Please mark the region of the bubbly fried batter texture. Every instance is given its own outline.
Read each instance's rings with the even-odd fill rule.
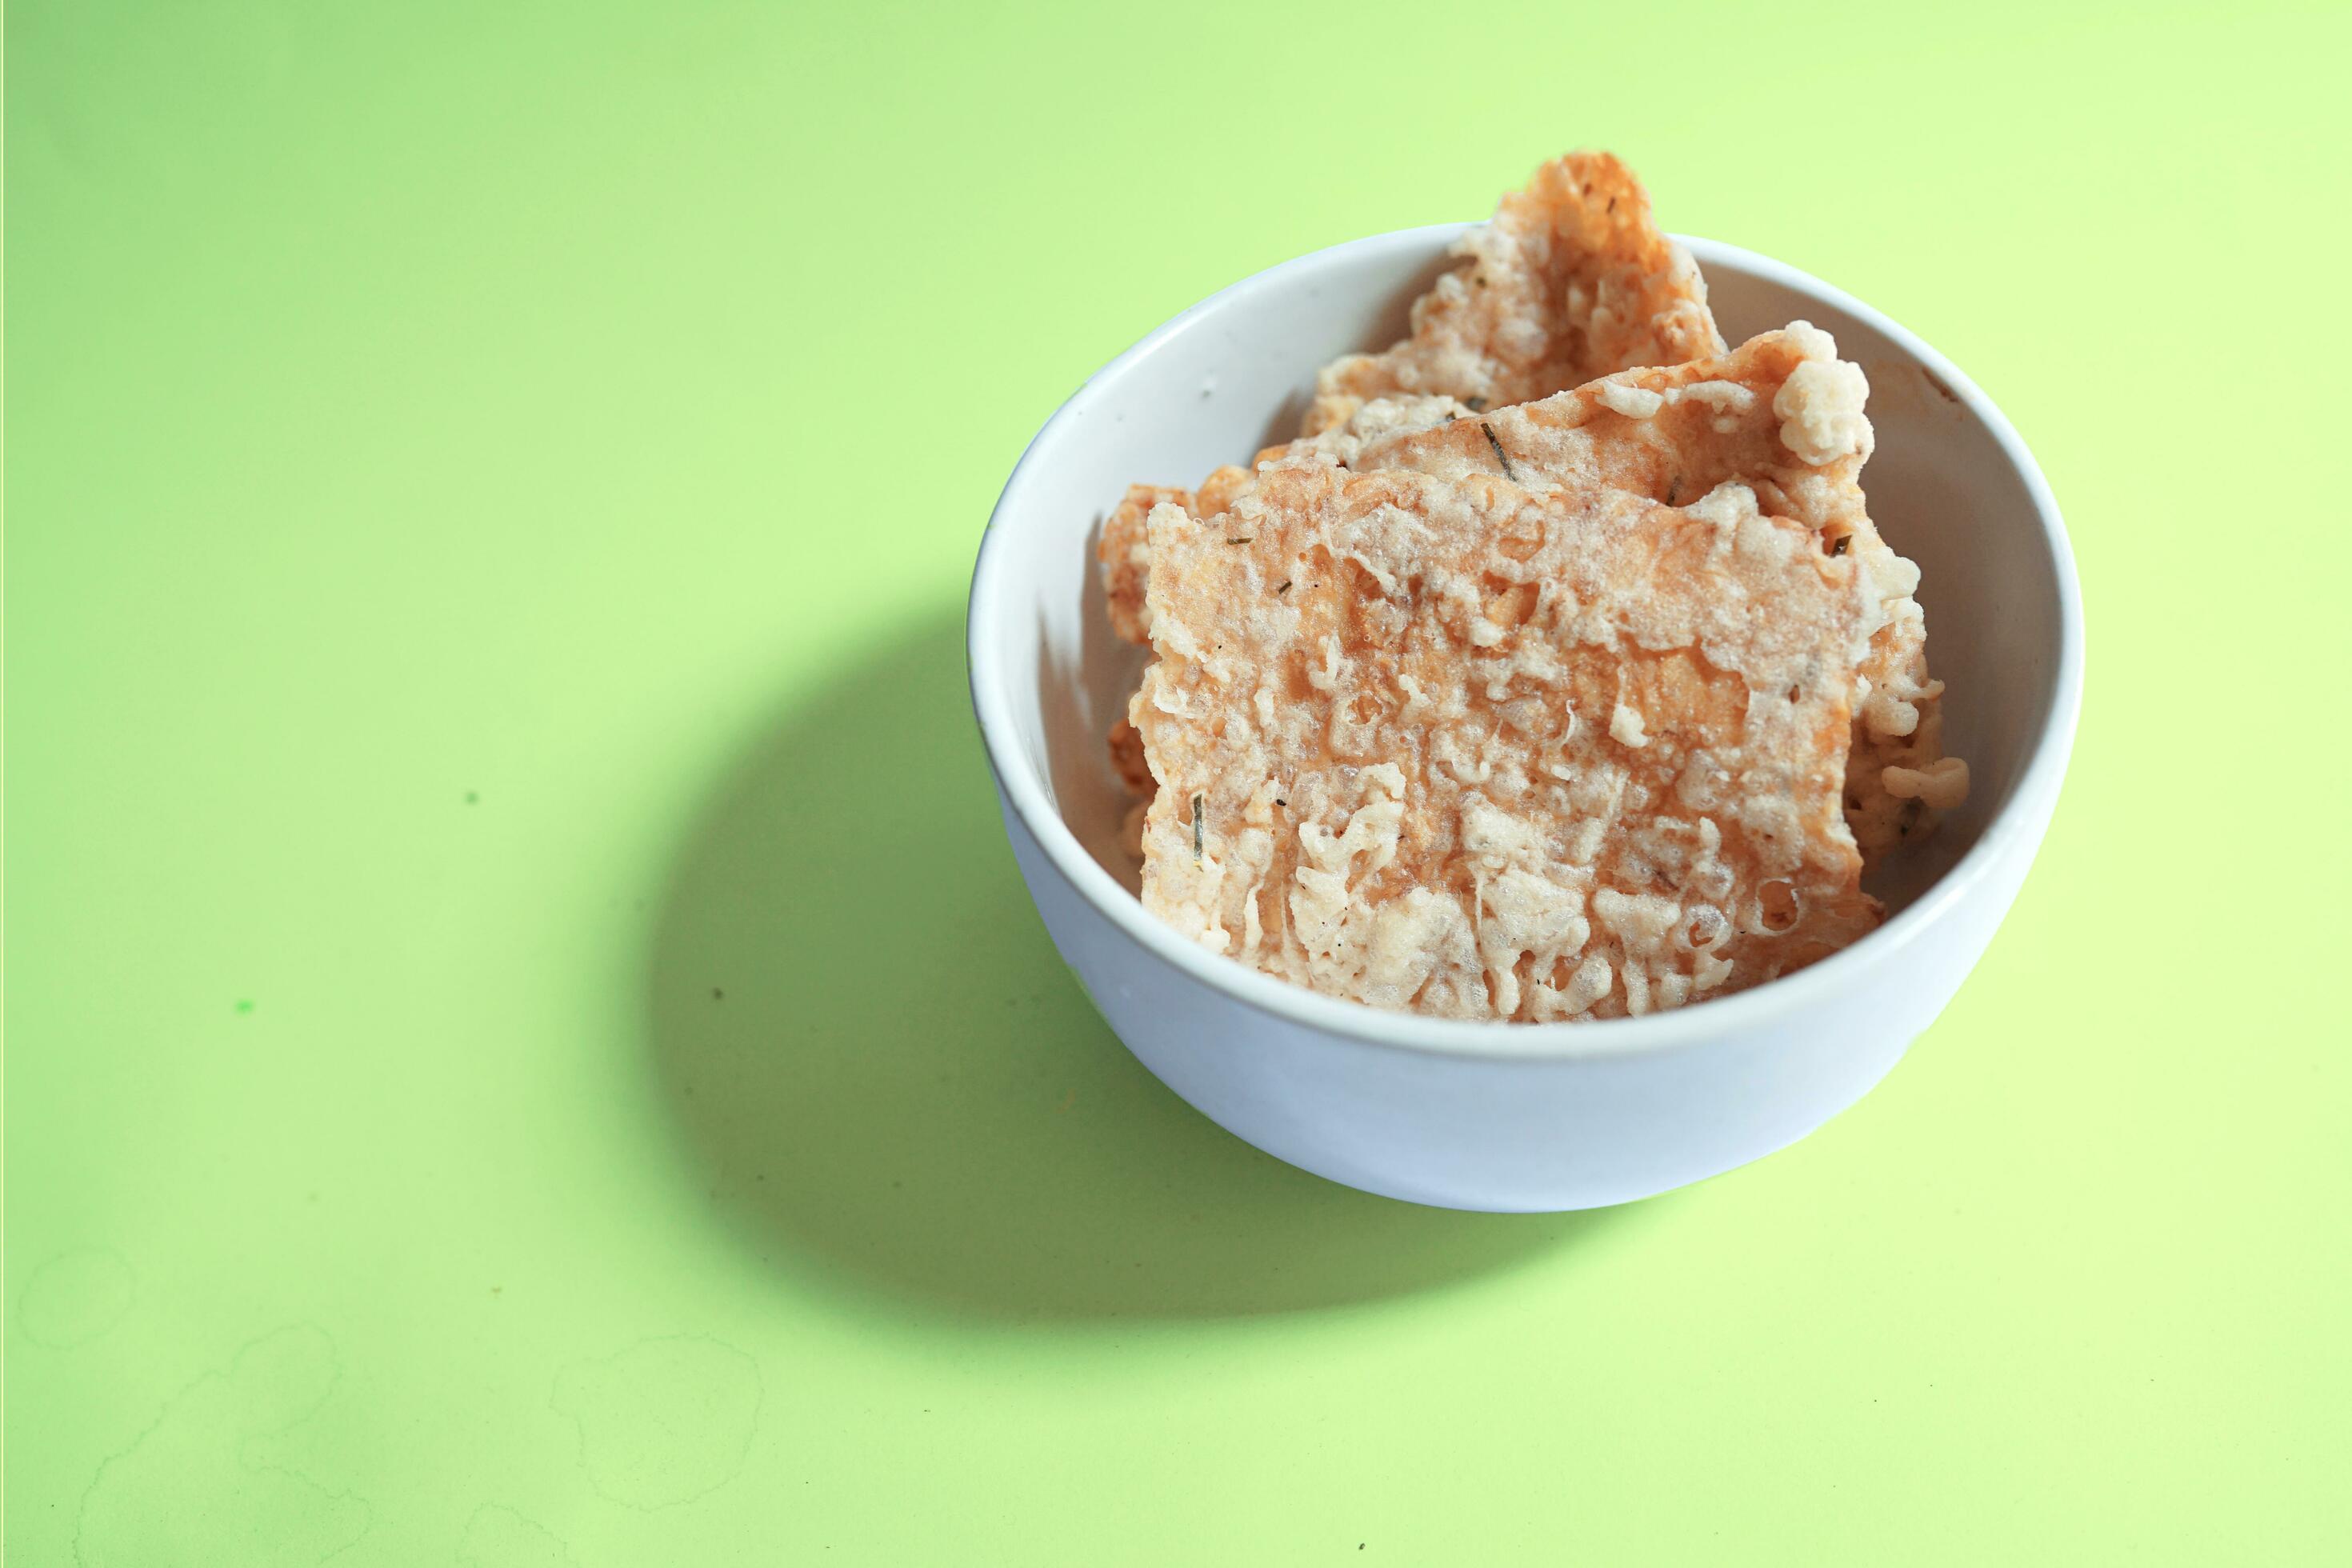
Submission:
[[[1686,502],[1733,477],[1749,484],[1767,515],[1790,519],[1819,533],[1824,549],[1853,558],[1870,595],[1869,649],[1857,672],[1853,744],[1846,787],[1846,816],[1863,853],[1872,857],[1918,833],[1966,795],[1966,764],[1941,756],[1939,700],[1944,687],[1928,674],[1916,566],[1886,545],[1869,516],[1859,478],[1874,438],[1864,407],[1868,386],[1861,368],[1839,360],[1832,335],[1801,321],[1757,337],[1720,358],[1621,373],[1550,397],[1473,418],[1401,417],[1370,404],[1341,431],[1315,440],[1355,470],[1402,468],[1449,477],[1479,472],[1503,474],[1536,489],[1603,488],[1666,503]],[[1907,775],[1933,771],[1938,786],[1915,785]]]
[[[1156,656],[1108,742],[1113,771],[1139,798],[1125,824],[1150,910],[1212,950],[1327,994],[1447,1016],[1529,1021],[1639,1015],[1762,984],[1855,941],[1880,919],[1859,871],[1966,798],[1968,766],[1941,753],[1941,684],[1928,670],[1916,568],[1880,537],[1859,481],[1874,444],[1864,374],[1805,321],[1726,350],[1692,258],[1654,227],[1646,194],[1614,157],[1582,152],[1552,162],[1454,247],[1459,261],[1413,306],[1412,336],[1381,353],[1348,355],[1322,370],[1300,437],[1212,473],[1197,489],[1135,485],[1106,521],[1097,547],[1113,628]]]
[[[1874,606],[1858,562],[1825,552],[1813,527],[1759,510],[1757,491],[1733,474],[1673,507],[1612,485],[1520,485],[1492,470],[1349,472],[1326,453],[1307,450],[1266,462],[1218,518],[1157,504],[1148,517],[1154,663],[1129,710],[1160,786],[1142,826],[1146,907],[1210,949],[1332,996],[1456,1017],[1538,1020],[1643,1013],[1756,984],[1844,946],[1876,922],[1840,805],[1853,679]]]
[[[1342,425],[1364,401],[1400,394],[1448,395],[1479,410],[1529,401],[1632,366],[1669,364],[1723,353],[1724,345],[1707,307],[1704,280],[1688,254],[1657,230],[1646,193],[1621,161],[1605,153],[1579,151],[1542,165],[1527,188],[1505,196],[1491,221],[1465,234],[1454,247],[1462,260],[1412,307],[1412,336],[1380,353],[1347,355],[1322,370],[1302,434],[1312,436]]]
[[[1164,503],[1190,509],[1194,498],[1181,489],[1138,484],[1129,486],[1127,494],[1103,524],[1096,549],[1105,589],[1107,615],[1117,635],[1129,642],[1140,644],[1150,641],[1149,612],[1146,593],[1149,559],[1145,521],[1152,507]]]
[[[1153,506],[1171,503],[1203,517],[1222,513],[1249,477],[1248,470],[1228,464],[1213,472],[1196,493],[1171,487],[1134,484],[1103,524],[1096,550],[1106,592],[1106,614],[1116,634],[1128,642],[1147,645],[1150,642],[1148,597],[1149,555],[1146,519]],[[1123,714],[1113,725],[1107,739],[1112,769],[1124,786],[1146,806],[1156,790],[1138,733]],[[1140,807],[1132,812],[1122,838],[1130,854],[1139,855]]]

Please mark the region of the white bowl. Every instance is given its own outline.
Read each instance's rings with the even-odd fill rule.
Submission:
[[[1040,430],[1010,478],[980,548],[967,630],[973,702],[1017,862],[1054,942],[1114,1031],[1149,1068],[1192,1105],[1255,1147],[1335,1181],[1402,1199],[1475,1210],[1543,1211],[1611,1205],[1662,1192],[1738,1166],[1800,1139],[1869,1090],[1946,1005],[2012,903],[2053,812],[2076,725],[2084,662],[2078,582],[2056,504],[2027,448],[1998,409],[1944,357],[1880,313],[1796,269],[1729,246],[1688,238],[1727,342],[1801,318],[1827,329],[1869,375],[1877,447],[1864,477],[1873,515],[1893,545],[1920,563],[1935,671],[1948,682],[1946,746],[1971,765],[1970,800],[1873,882],[1891,918],[1863,942],[1795,974],[1722,999],[1640,1018],[1547,1025],[1475,1024],[1390,1013],[1312,994],[1203,951],[1146,913],[1116,838],[1126,800],[1108,766],[1103,737],[1131,689],[1141,658],[1106,627],[1091,545],[1105,512],[1135,480],[1184,485],[1293,433],[1316,367],[1340,353],[1391,342],[1464,225],[1384,234],[1308,255],[1234,285],[1158,329],[1089,380]]]

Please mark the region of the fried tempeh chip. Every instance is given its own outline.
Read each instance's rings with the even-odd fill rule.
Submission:
[[[1690,256],[1656,229],[1646,193],[1619,159],[1606,153],[1579,152],[1544,164],[1525,189],[1505,196],[1490,222],[1465,234],[1454,249],[1464,259],[1412,306],[1411,336],[1381,353],[1347,355],[1322,370],[1303,432],[1310,437],[1341,425],[1365,401],[1398,394],[1444,395],[1479,409],[1525,403],[1633,366],[1669,364],[1721,353],[1725,347],[1707,308],[1705,283]]]
[[[1221,513],[1249,478],[1248,471],[1229,464],[1213,472],[1196,493],[1171,487],[1132,484],[1120,503],[1105,521],[1096,547],[1106,593],[1106,615],[1116,634],[1128,642],[1149,645],[1150,626],[1147,590],[1150,560],[1146,526],[1147,514],[1157,505],[1172,504],[1200,516]],[[1139,736],[1124,714],[1113,725],[1107,739],[1112,770],[1128,791],[1147,805],[1155,792]],[[1139,814],[1130,813],[1129,829],[1122,836],[1131,853],[1139,855]]]
[[[1379,355],[1349,355],[1322,370],[1304,432],[1346,464],[1359,447],[1390,433],[1559,391],[1625,366],[1678,362],[1723,350],[1706,306],[1704,282],[1688,255],[1655,229],[1646,193],[1621,161],[1605,153],[1579,152],[1544,164],[1527,188],[1505,197],[1493,219],[1456,243],[1464,261],[1413,305],[1413,336]],[[1151,505],[1171,501],[1203,518],[1219,514],[1249,470],[1220,468],[1195,496],[1163,487],[1134,486],[1106,522],[1098,544],[1112,626],[1129,642],[1148,642],[1148,551],[1142,521]],[[1115,769],[1133,791],[1149,799],[1152,785],[1136,781],[1121,730],[1115,727],[1109,742]],[[1282,455],[1279,447],[1258,453],[1256,463]]]
[[[1149,558],[1144,520],[1155,505],[1171,504],[1188,509],[1194,503],[1192,494],[1178,488],[1132,484],[1122,500],[1104,522],[1096,549],[1105,587],[1107,616],[1118,636],[1129,642],[1141,644],[1150,640],[1149,612],[1146,593]]]
[[[1760,513],[1755,491],[1732,476],[1677,509],[1611,486],[1526,488],[1492,472],[1347,471],[1318,452],[1269,461],[1218,519],[1160,504],[1149,514],[1154,663],[1130,709],[1160,785],[1143,830],[1146,907],[1213,950],[1330,995],[1456,1017],[1538,1020],[1643,1013],[1762,983],[1843,946],[1876,923],[1840,806],[1853,679],[1873,607],[1856,561],[1826,553],[1806,524]]]
[[[1248,479],[1248,470],[1229,464],[1213,472],[1195,493],[1179,488],[1132,484],[1119,504],[1104,521],[1096,548],[1106,593],[1107,616],[1118,636],[1131,643],[1149,644],[1150,629],[1146,585],[1150,570],[1145,522],[1150,510],[1158,504],[1173,504],[1203,518],[1224,510]]]
[[[1887,546],[1869,517],[1859,478],[1874,440],[1864,409],[1868,385],[1860,367],[1838,360],[1832,336],[1802,321],[1755,338],[1721,358],[1624,373],[1530,404],[1473,418],[1391,420],[1397,433],[1353,441],[1341,458],[1356,470],[1402,467],[1448,478],[1480,472],[1504,475],[1533,489],[1600,487],[1669,504],[1686,502],[1734,477],[1751,486],[1765,514],[1794,520],[1815,532],[1823,550],[1853,558],[1868,590],[1870,649],[1859,668],[1845,812],[1861,849],[1872,857],[1921,830],[1967,793],[1966,763],[1941,756],[1939,700],[1944,687],[1927,674],[1917,567]],[[1381,419],[1375,404],[1358,416],[1356,426]]]

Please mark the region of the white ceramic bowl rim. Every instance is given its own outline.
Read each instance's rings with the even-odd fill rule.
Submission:
[[[1153,353],[1185,325],[1234,294],[1278,284],[1338,253],[1368,247],[1424,247],[1449,242],[1470,225],[1443,224],[1376,235],[1294,258],[1234,283],[1170,320],[1087,379],[1031,440],[1007,482],[980,545],[967,611],[967,658],[972,703],[991,768],[1005,799],[1063,877],[1120,931],[1151,954],[1252,1007],[1303,1026],[1363,1043],[1422,1053],[1526,1059],[1606,1056],[1685,1049],[1778,1022],[1859,981],[1871,966],[1894,963],[1995,868],[2011,842],[2035,833],[2034,803],[2056,795],[2078,721],[2084,665],[2083,618],[2075,564],[2056,501],[2032,456],[2006,417],[1968,376],[1917,336],[1867,305],[1794,268],[1728,244],[1675,235],[1703,267],[1719,262],[1833,306],[1883,333],[1943,382],[1994,438],[2026,482],[2052,555],[2059,598],[2060,651],[2049,708],[2024,769],[1973,846],[1924,894],[1861,941],[1789,976],[1726,997],[1638,1017],[1536,1024],[1444,1020],[1331,998],[1253,970],[1186,940],[1151,914],[1092,857],[1067,826],[1015,743],[1005,680],[992,637],[1005,569],[996,550],[997,520],[1018,510],[1040,443],[1096,384]]]

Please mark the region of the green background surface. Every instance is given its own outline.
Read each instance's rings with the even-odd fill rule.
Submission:
[[[929,7],[17,3],[8,16],[7,1547],[15,1563],[1342,1563],[2344,1561],[2347,1512],[2346,916],[2342,353],[2347,9],[1858,6]],[[2091,686],[2070,786],[2036,873],[1976,976],[1885,1087],[1802,1146],[1689,1192],[1590,1217],[1450,1215],[1355,1194],[1261,1157],[1189,1111],[1123,1054],[1057,962],[1015,879],[964,708],[960,604],[985,514],[1029,434],[1088,372],[1183,305],[1262,266],[1366,232],[1480,214],[1545,156],[1583,143],[1623,152],[1673,226],[1780,256],[1872,300],[1953,355],[2013,415],[2068,509],[2089,605]]]

